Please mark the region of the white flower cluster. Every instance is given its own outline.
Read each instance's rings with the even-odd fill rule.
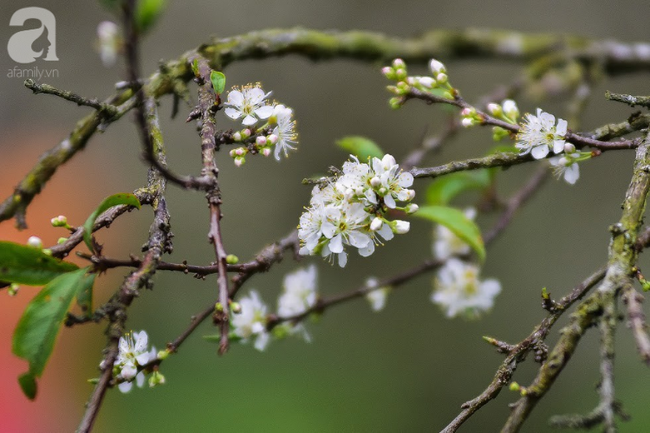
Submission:
[[[495,298],[501,291],[501,284],[496,279],[489,279],[482,282],[479,279],[479,266],[472,264],[466,263],[457,258],[452,257],[446,261],[444,266],[440,268],[434,281],[435,290],[432,295],[430,300],[445,310],[447,317],[451,318],[462,315],[468,318],[477,318],[484,311],[491,309]]]
[[[141,367],[158,358],[156,350],[152,345],[152,350],[148,350],[148,334],[143,330],[138,333],[129,332],[120,338],[119,343],[119,352],[114,364],[114,372],[117,377],[125,380],[118,385],[121,392],[126,393],[132,389],[132,382],[134,378],[138,387],[142,387],[144,383],[145,377],[144,371],[138,372],[138,367]],[[164,377],[156,371],[149,380],[149,385],[153,386],[164,383]]]
[[[450,318],[460,315],[470,318],[478,318],[482,312],[491,308],[495,297],[500,293],[501,289],[500,283],[496,280],[492,279],[482,282],[478,280],[479,269],[477,265],[464,262],[457,257],[470,253],[470,247],[446,227],[438,225],[434,232],[433,254],[436,259],[445,260],[444,265],[440,268],[434,281],[434,291],[431,297],[432,302],[440,306]],[[474,220],[476,216],[476,210],[470,207],[465,210],[465,215],[469,220]]]
[[[294,150],[297,143],[297,134],[295,130],[296,123],[293,119],[293,110],[281,104],[270,103],[267,99],[271,92],[265,94],[260,85],[256,84],[233,88],[227,95],[225,114],[233,120],[241,119],[244,129],[233,134],[233,141],[245,144],[229,152],[236,165],[240,166],[245,163],[245,155],[250,152],[259,153],[265,156],[270,156],[273,145],[275,159],[279,161],[281,152],[287,157],[289,150]],[[260,126],[254,126],[262,119],[267,122]]]
[[[324,257],[338,256],[338,265],[344,267],[348,261],[345,246],[357,247],[360,255],[365,257],[371,255],[375,249],[375,244],[382,244],[380,238],[387,241],[393,238],[394,233],[403,234],[409,231],[411,223],[400,220],[387,221],[385,214],[389,209],[398,209],[411,213],[417,211],[417,205],[409,204],[404,207],[397,207],[397,201],[410,202],[416,193],[409,188],[413,183],[413,176],[409,173],[400,171],[399,166],[391,155],[387,154],[382,159],[372,158],[370,164],[362,163],[355,157],[343,165],[342,174],[322,187],[317,185],[313,189],[309,207],[300,217],[299,236],[302,247],[300,251],[301,255],[311,255],[320,254]]]
[[[317,290],[317,268],[313,265],[305,269],[300,269],[285,276],[283,290],[278,299],[277,316],[284,318],[300,315],[315,305],[318,299]],[[231,324],[233,329],[232,333],[244,343],[254,339],[254,347],[261,351],[265,350],[270,340],[271,335],[267,329],[268,309],[255,289],[251,290],[250,295],[239,300],[240,313],[232,315]],[[284,322],[274,328],[274,334],[281,336],[299,334],[307,341],[311,341],[310,336],[302,323]]]

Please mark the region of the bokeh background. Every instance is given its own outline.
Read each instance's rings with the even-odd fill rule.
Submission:
[[[479,321],[447,320],[429,300],[432,275],[421,276],[390,296],[385,311],[373,314],[363,299],[328,310],[318,323],[308,324],[314,342],[309,344],[294,338],[272,344],[263,354],[245,345],[234,345],[227,356],[218,358],[215,345],[200,338],[216,331],[206,322],[162,368],[168,383],[155,389],[136,389],[127,395],[110,390],[96,425],[96,432],[261,432],[353,432],[438,431],[458,413],[460,404],[483,391],[503,358],[480,339],[487,334],[514,343],[525,337],[544,315],[538,296],[543,285],[558,297],[606,261],[609,224],[617,221],[633,158],[632,152],[615,152],[581,165],[582,176],[575,187],[551,180],[490,249],[483,275],[500,278],[504,288],[492,312]],[[310,193],[299,180],[344,162],[346,155],[334,146],[335,139],[352,134],[369,136],[399,160],[424,137],[442,127],[442,110],[413,102],[400,111],[390,111],[379,66],[343,61],[313,64],[298,57],[237,63],[226,70],[229,85],[260,81],[278,100],[294,108],[300,134],[300,150],[278,164],[273,160],[251,157],[243,168],[235,169],[229,157],[220,158],[226,249],[244,259],[294,228]],[[439,28],[492,27],[525,31],[576,34],[602,39],[648,42],[648,2],[598,0],[501,2],[497,1],[309,1],[288,0],[219,2],[170,0],[168,10],[143,46],[143,71],[154,71],[160,59],[170,59],[216,35],[229,36],[263,28],[301,26],[318,29],[366,29],[404,36]],[[14,299],[0,291],[0,433],[73,431],[82,414],[105,342],[104,325],[90,324],[63,330],[42,380],[36,402],[28,402],[15,381],[27,364],[10,354],[11,335],[21,312],[38,289],[25,286]],[[92,139],[86,150],[63,167],[30,206],[27,231],[17,232],[10,221],[0,224],[0,238],[21,242],[36,234],[52,245],[62,233],[48,226],[51,217],[64,213],[73,224],[80,224],[104,196],[137,188],[146,182],[146,168],[139,158],[140,146],[130,115]],[[56,144],[88,110],[47,95],[35,95],[4,73],[15,64],[0,48],[0,196],[6,197],[42,152]],[[92,1],[18,0],[4,3],[0,9],[0,40],[3,46],[15,30],[8,25],[12,12],[25,6],[42,6],[54,12],[57,22],[58,77],[47,82],[89,97],[107,97],[124,74],[123,64],[104,69],[93,47],[97,23],[112,16]],[[382,277],[403,270],[430,255],[431,226],[414,220],[411,233],[393,240],[366,260],[354,255],[344,270],[312,257],[299,264],[288,258],[266,275],[251,278],[242,293],[256,287],[266,302],[274,306],[284,274],[313,262],[318,265],[320,292],[326,296],[355,288],[370,275]],[[200,281],[189,276],[159,272],[154,291],[145,291],[129,311],[129,328],[148,330],[150,341],[161,348],[189,324],[190,317],[216,298],[216,278]],[[598,360],[596,332],[590,332],[555,386],[533,414],[523,431],[545,432],[551,414],[589,411],[597,404]],[[176,239],[172,260],[203,264],[214,260],[206,239],[208,219],[203,196],[170,187],[167,195]],[[620,428],[623,433],[650,430],[647,369],[639,361],[629,332],[622,326],[618,333],[616,367],[617,394],[634,419]],[[490,61],[446,62],[453,82],[471,101],[518,75],[518,66]],[[183,123],[187,108],[172,122],[170,98],[164,98],[160,109],[170,162],[177,172],[196,173],[199,165],[199,143],[193,125]],[[602,98],[605,90],[648,95],[648,74],[635,74],[598,84],[585,114],[583,130],[626,118],[632,110]],[[151,211],[146,208],[123,217],[98,235],[107,255],[121,258],[138,251],[146,236]],[[472,418],[461,430],[471,432],[498,431],[517,395],[506,391]],[[450,148],[428,160],[433,164],[484,153],[492,146],[488,130],[464,133]],[[527,165],[506,171],[499,178],[499,191],[505,194],[515,190],[536,167]],[[96,283],[96,301],[107,299],[126,273],[113,270]],[[537,367],[530,359],[519,368],[514,379],[525,384],[531,380]],[[558,102],[546,101],[540,106],[561,116]],[[521,98],[521,111],[533,111],[538,103]],[[417,181],[417,192],[425,191],[426,182]],[[558,325],[548,339],[556,341]],[[478,221],[488,228],[489,218]]]

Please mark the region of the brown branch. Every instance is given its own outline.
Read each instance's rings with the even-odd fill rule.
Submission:
[[[623,287],[622,292],[622,298],[627,308],[627,315],[630,327],[634,336],[637,346],[638,351],[645,363],[650,366],[650,338],[647,331],[647,326],[642,304],[644,297],[635,290],[634,286],[630,284]]]
[[[119,341],[124,332],[127,317],[126,310],[139,293],[139,289],[148,286],[163,253],[171,251],[172,247],[168,213],[164,196],[165,180],[155,171],[150,169],[148,183],[153,200],[154,219],[150,227],[148,240],[145,248],[146,253],[139,268],[128,276],[117,292],[103,308],[110,322],[106,331],[108,341],[102,366],[102,374],[88,402],[77,433],[87,433],[91,431],[107,389],[111,384],[113,366],[119,352]],[[129,79],[132,84],[138,80],[139,72],[137,49],[138,38],[133,17],[135,4],[133,0],[123,2],[124,16],[124,27],[127,33],[126,53]],[[164,164],[164,150],[160,134],[152,137],[152,130],[146,121],[142,90],[136,92],[137,103],[136,117],[143,142],[147,143],[147,147],[155,148]],[[155,117],[155,105],[148,108],[154,110],[151,114]]]
[[[543,364],[531,385],[522,389],[522,397],[513,405],[513,409],[502,430],[503,433],[513,433],[518,431],[541,398],[545,395],[571,358],[584,332],[606,312],[608,316],[617,296],[623,287],[630,284],[638,252],[635,247],[637,242],[636,237],[643,218],[647,196],[650,189],[650,175],[647,171],[647,167],[650,163],[650,138],[646,136],[642,145],[637,149],[633,175],[625,197],[622,216],[619,222],[611,227],[612,239],[610,243],[608,267],[605,279],[598,289],[578,306],[577,310],[571,317],[569,324],[562,330],[560,338],[548,356],[548,360]]]
[[[575,302],[580,299],[604,277],[606,269],[601,268],[578,285],[567,295],[557,302],[558,308],[547,316],[525,339],[515,345],[498,369],[492,381],[482,393],[473,399],[466,402],[461,406],[462,410],[456,418],[443,429],[440,433],[455,433],[461,425],[478,410],[498,395],[504,386],[509,383],[519,363],[525,360],[527,354],[537,344],[544,341],[551,328],[563,313]]]

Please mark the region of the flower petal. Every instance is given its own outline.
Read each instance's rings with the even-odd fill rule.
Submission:
[[[550,150],[546,144],[542,145],[535,146],[532,150],[532,156],[536,159],[541,159],[545,158],[548,154]]]

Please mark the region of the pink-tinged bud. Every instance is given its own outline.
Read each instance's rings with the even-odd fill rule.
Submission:
[[[267,141],[272,145],[275,145],[278,141],[279,137],[275,134],[272,134],[267,137]]]
[[[404,68],[406,65],[404,61],[400,58],[396,58],[395,60],[394,58],[392,65],[394,69],[400,68]]]
[[[241,167],[245,162],[245,159],[242,157],[238,157],[234,159],[234,162],[237,167]]]
[[[243,130],[242,129],[241,134],[242,138],[245,139],[251,136],[252,135],[252,131],[249,129],[247,128]]]
[[[383,225],[383,221],[381,218],[377,217],[375,217],[372,221],[370,225],[370,230],[372,231],[376,231],[380,229]]]
[[[430,69],[434,75],[438,75],[438,74],[446,72],[446,69],[443,63],[435,59],[431,59],[429,66],[430,66]]]
[[[571,144],[573,143],[565,142],[564,147],[564,152],[568,154],[573,153],[576,151],[575,145]]]
[[[461,111],[461,116],[466,117],[472,115],[473,110],[470,108],[463,108]]]
[[[235,157],[237,156],[236,151],[235,149],[232,149],[229,153],[230,156],[234,158]]]
[[[410,223],[406,221],[399,220],[395,220],[397,221],[394,221],[394,231],[398,234],[404,234],[409,232],[410,228]]]
[[[241,156],[245,154],[245,149],[241,147],[235,149],[235,153],[237,156]]]
[[[236,142],[238,142],[242,140],[242,137],[240,132],[235,132],[233,135],[233,140]]]
[[[38,237],[36,236],[32,236],[28,238],[27,243],[28,246],[41,249],[43,246],[42,240]]]
[[[271,149],[267,147],[265,148],[264,148],[262,152],[263,156],[268,157],[271,153]]]
[[[494,116],[500,116],[502,112],[502,109],[500,105],[495,103],[489,103],[487,106],[488,111]]]
[[[414,86],[418,84],[419,82],[419,80],[415,77],[407,77],[406,82],[409,86]]]
[[[261,147],[265,146],[267,142],[267,138],[264,136],[260,136],[256,137],[256,144]]]
[[[394,75],[394,72],[392,67],[386,66],[381,69],[382,74],[388,78],[390,78],[390,76]]]

